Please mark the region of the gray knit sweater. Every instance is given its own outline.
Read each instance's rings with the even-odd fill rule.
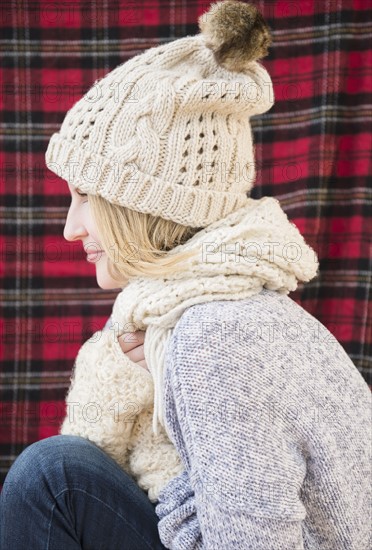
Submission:
[[[164,401],[167,430],[185,466],[183,473],[171,480],[161,491],[156,509],[160,538],[167,548],[178,550],[204,549],[217,550],[243,549],[262,550],[371,550],[371,460],[372,438],[371,429],[372,399],[369,387],[343,348],[326,327],[288,296],[264,288],[258,295],[239,301],[216,301],[190,306],[179,320],[168,343],[165,360]]]

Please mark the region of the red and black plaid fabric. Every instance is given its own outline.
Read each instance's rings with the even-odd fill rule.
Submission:
[[[105,324],[117,292],[102,290],[96,284],[94,264],[87,263],[81,244],[64,241],[63,230],[70,198],[66,182],[49,172],[43,159],[50,135],[58,130],[68,109],[93,85],[94,81],[144,49],[198,32],[197,17],[208,9],[210,2],[117,2],[105,0],[98,2],[1,2],[1,103],[3,138],[1,142],[2,251],[1,292],[1,484],[11,464],[23,449],[33,442],[55,434],[65,414],[65,399],[76,354],[82,343]],[[340,342],[368,384],[372,385],[371,319],[368,313],[371,283],[371,197],[367,182],[371,175],[371,4],[368,0],[280,1],[254,1],[271,28],[274,43],[263,63],[272,77],[277,102],[268,113],[251,119],[256,147],[257,181],[251,197],[274,196],[320,257],[320,277],[289,295],[323,323]]]

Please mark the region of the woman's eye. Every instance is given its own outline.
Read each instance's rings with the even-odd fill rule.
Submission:
[[[78,195],[84,197],[88,196],[86,195],[88,194],[79,193],[77,192]]]

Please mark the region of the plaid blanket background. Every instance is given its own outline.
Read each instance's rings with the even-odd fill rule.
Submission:
[[[17,455],[32,442],[56,434],[65,413],[64,401],[74,361],[81,344],[106,323],[117,291],[101,290],[96,284],[94,264],[87,264],[81,242],[71,243],[63,239],[64,222],[70,202],[68,186],[45,167],[44,154],[51,134],[58,130],[67,111],[89,88],[94,81],[134,55],[150,47],[198,32],[197,17],[208,9],[210,2],[117,2],[105,0],[100,2],[3,2],[0,9],[1,43],[1,200],[2,223],[1,240],[1,431],[0,486]],[[276,1],[263,0],[255,2],[271,27],[274,43],[263,63],[272,77],[277,102],[269,113],[251,119],[256,147],[257,179],[251,197],[274,196],[319,255],[321,276],[289,295],[334,333],[372,390],[371,318],[368,314],[371,283],[371,197],[367,179],[371,177],[371,5],[368,0]]]

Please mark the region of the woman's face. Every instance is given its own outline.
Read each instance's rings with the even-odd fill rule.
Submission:
[[[72,198],[69,210],[67,216],[63,234],[65,239],[68,241],[82,240],[84,250],[87,254],[87,261],[95,264],[97,283],[100,288],[105,289],[121,289],[123,286],[119,288],[118,283],[110,275],[107,268],[107,256],[103,250],[97,235],[97,230],[89,207],[88,196],[83,194],[72,185],[68,184]]]

